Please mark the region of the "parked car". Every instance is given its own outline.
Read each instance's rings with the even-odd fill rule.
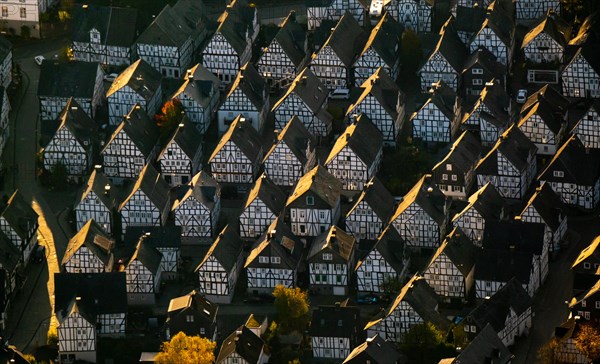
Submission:
[[[527,99],[527,90],[525,89],[519,89],[517,93],[516,99],[517,103],[524,104]]]
[[[41,66],[43,62],[45,59],[45,57],[41,55],[37,55],[39,56],[35,56],[34,59],[35,63],[39,66]]]
[[[348,89],[336,89],[329,94],[329,97],[330,99],[347,100],[349,97],[350,90]]]
[[[112,73],[105,75],[104,78],[105,81],[112,82],[118,77],[118,74],[116,73]]]
[[[38,245],[34,253],[33,259],[34,263],[41,263],[44,261],[45,257],[45,247],[40,245]]]
[[[375,304],[379,302],[379,296],[373,293],[371,293],[367,294],[361,295],[357,297],[357,303],[360,304]]]

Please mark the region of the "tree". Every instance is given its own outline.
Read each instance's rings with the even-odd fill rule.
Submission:
[[[421,42],[418,36],[414,31],[410,29],[406,29],[402,34],[401,51],[401,60],[404,71],[410,73],[415,73],[421,61],[422,55],[422,51]]]
[[[25,25],[24,25],[20,27],[21,32],[21,36],[24,38],[29,38],[31,35],[31,30],[29,26]]]
[[[453,347],[445,342],[445,333],[431,323],[427,322],[413,326],[403,337],[401,345],[402,351],[409,357],[409,362],[428,363],[437,363],[443,358],[456,356],[456,353]]]
[[[182,105],[180,101],[176,99],[165,102],[165,103],[162,107],[160,113],[157,113],[154,117],[158,127],[162,129],[169,129],[178,124],[181,120],[184,110]]]
[[[68,172],[67,168],[64,163],[59,161],[53,166],[50,181],[51,184],[55,189],[60,190],[66,188],[68,180]]]
[[[275,298],[274,304],[277,312],[277,321],[279,325],[279,329],[282,334],[285,334],[295,330],[302,332],[305,330],[308,325],[309,319],[309,304],[307,292],[303,291],[299,288],[288,288],[278,284],[273,291],[273,295]]]
[[[215,360],[214,352],[216,343],[199,336],[188,336],[181,331],[177,335],[173,336],[169,342],[164,342],[161,346],[161,352],[155,357],[155,362],[159,364],[212,364]]]
[[[574,340],[577,348],[591,360],[594,361],[600,358],[600,331],[596,327],[589,323],[582,323],[578,325],[578,331],[576,336]]]
[[[550,340],[538,350],[538,361],[542,364],[559,364],[558,355],[559,343],[557,338],[553,337],[555,338],[550,339]]]
[[[398,276],[390,276],[384,280],[380,286],[380,288],[386,296],[390,297],[398,293],[403,287],[402,282],[399,278]]]

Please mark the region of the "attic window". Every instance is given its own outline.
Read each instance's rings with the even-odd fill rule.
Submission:
[[[194,316],[192,315],[187,315],[186,318],[186,322],[190,322],[190,323],[194,322]]]
[[[564,177],[564,171],[560,171],[556,170],[557,171],[553,171],[553,175],[554,177],[558,177],[560,178]]]
[[[330,261],[334,258],[333,257],[331,253],[323,253],[322,257],[324,261]]]
[[[314,205],[314,197],[312,196],[307,196],[306,199],[306,204],[310,206]]]
[[[337,325],[339,326],[337,327],[342,327],[343,325],[343,321],[342,320],[338,320]]]

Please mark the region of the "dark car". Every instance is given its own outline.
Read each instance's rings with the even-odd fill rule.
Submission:
[[[358,296],[357,299],[357,303],[360,304],[375,304],[379,302],[379,296],[375,294],[371,293],[370,294],[366,294]]]
[[[34,253],[33,259],[35,263],[41,263],[44,261],[45,257],[45,247],[40,245],[38,245]]]

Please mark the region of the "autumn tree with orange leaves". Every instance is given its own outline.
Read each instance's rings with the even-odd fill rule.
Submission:
[[[178,99],[173,99],[165,102],[161,109],[159,113],[155,114],[154,118],[158,127],[162,129],[169,129],[175,126],[180,122],[183,115],[184,111],[183,107],[181,103]]]

